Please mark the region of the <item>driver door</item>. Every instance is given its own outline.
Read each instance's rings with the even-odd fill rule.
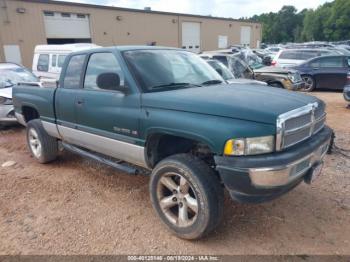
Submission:
[[[120,86],[126,86],[123,72],[115,55],[109,52],[92,53],[88,59],[82,88],[77,95],[75,106],[77,119],[77,128],[79,135],[79,144],[84,147],[125,161],[140,165],[144,165],[143,158],[144,158],[143,147],[137,145],[139,142],[139,120],[141,112],[140,109],[140,95],[130,93],[126,94],[116,90],[104,89],[98,86],[97,81],[98,76],[105,73],[118,73],[120,80]]]

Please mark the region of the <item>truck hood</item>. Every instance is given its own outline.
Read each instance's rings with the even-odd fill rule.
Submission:
[[[321,103],[320,100],[312,96],[267,86],[255,85],[233,84],[217,85],[202,87],[189,88],[170,91],[148,93],[142,94],[142,106],[145,108],[154,108],[168,110],[173,110],[203,114],[219,116],[271,124],[275,125],[277,117],[281,114],[317,101]]]

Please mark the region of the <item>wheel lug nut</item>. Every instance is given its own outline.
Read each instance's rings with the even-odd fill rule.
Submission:
[[[172,199],[173,202],[176,202],[177,200],[176,196],[175,198],[174,196]]]
[[[179,204],[180,209],[181,208],[183,207],[183,203],[181,201]]]
[[[173,194],[177,194],[178,193],[177,190],[173,190]]]

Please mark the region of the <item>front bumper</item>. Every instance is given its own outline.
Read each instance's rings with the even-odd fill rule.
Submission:
[[[289,90],[293,90],[294,91],[302,89],[304,86],[304,82],[302,81],[294,83],[292,82],[288,79],[287,79],[283,81],[283,85],[285,89]]]
[[[12,124],[17,122],[17,120],[15,116],[14,109],[13,105],[0,105],[0,124],[3,125]]]
[[[330,128],[326,127],[309,139],[284,151],[265,155],[237,157],[229,157],[215,156],[216,168],[225,186],[229,191],[232,198],[241,202],[262,202],[271,200],[291,190],[304,180],[309,180],[314,167],[322,162],[325,155],[328,149],[332,133]]]
[[[343,96],[344,94],[344,98],[345,100],[350,102],[350,86],[346,86],[344,89]]]

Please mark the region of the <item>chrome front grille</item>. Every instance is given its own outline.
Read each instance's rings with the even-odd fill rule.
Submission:
[[[323,128],[325,123],[326,115],[323,104],[313,103],[289,112],[283,114],[278,117],[277,122],[276,149],[278,151],[279,151],[292,146],[310,137],[319,131]]]

